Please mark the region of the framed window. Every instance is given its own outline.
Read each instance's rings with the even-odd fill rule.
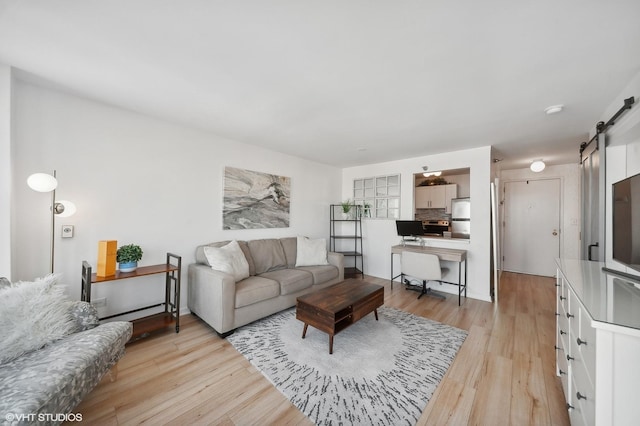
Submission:
[[[364,217],[382,219],[399,219],[400,215],[400,174],[366,178],[354,179],[353,184],[353,197],[355,204],[364,205]]]

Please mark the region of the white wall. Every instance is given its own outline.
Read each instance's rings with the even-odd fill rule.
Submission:
[[[502,200],[503,191],[505,182],[540,179],[559,178],[561,182],[561,199],[560,206],[561,210],[560,233],[560,257],[567,258],[580,259],[580,219],[581,215],[580,206],[580,168],[577,160],[575,164],[548,166],[542,172],[536,173],[532,172],[529,168],[509,170],[503,170],[499,172],[500,177],[499,200]],[[500,212],[502,217],[504,212]]]
[[[49,194],[35,193],[24,183],[31,173],[57,170],[59,183],[57,198],[71,200],[77,205],[78,212],[70,218],[57,220],[55,271],[61,273],[72,297],[79,298],[81,263],[84,259],[96,266],[98,240],[115,239],[119,244],[136,243],[142,246],[144,253],[141,265],[163,263],[168,250],[183,257],[182,307],[186,307],[187,265],[194,261],[195,245],[226,239],[248,239],[303,235],[326,238],[328,233],[329,204],[338,201],[342,176],[339,169],[229,140],[207,133],[19,81],[15,85],[13,189],[15,194],[14,279],[30,279],[47,273],[49,253]],[[289,228],[275,229],[222,231],[223,172],[225,165],[287,176],[291,178],[291,212]],[[161,276],[96,285],[92,298],[107,297],[109,306],[102,314],[117,312],[163,299]],[[75,236],[71,239],[60,239],[61,225],[75,225]]]
[[[606,219],[606,233],[605,260],[608,267],[637,275],[636,271],[631,270],[612,260],[612,244],[611,240],[612,232],[612,184],[618,181],[634,175],[640,173],[640,72],[634,78],[614,100],[601,116],[600,120],[607,121],[623,106],[623,100],[631,96],[635,97],[635,105],[623,115],[607,133],[606,170],[606,209],[605,213]]]
[[[6,277],[11,279],[12,275],[11,264],[11,110],[12,76],[11,68],[0,63],[0,276]]]
[[[401,219],[412,220],[414,211],[413,198],[414,174],[423,171],[422,166],[427,165],[430,170],[439,170],[465,168],[470,167],[470,194],[472,202],[471,214],[472,220],[471,240],[467,242],[439,239],[427,239],[428,245],[468,250],[468,297],[490,301],[490,285],[489,281],[490,263],[490,181],[491,147],[480,148],[355,167],[343,169],[342,182],[342,199],[353,198],[352,190],[353,179],[401,173]],[[364,265],[366,274],[388,279],[391,275],[390,247],[399,243],[394,220],[366,219],[363,222],[363,235]],[[450,292],[456,291],[457,287],[444,285],[436,289]],[[395,274],[399,271],[399,260],[396,255],[394,267]],[[449,266],[457,270],[457,265],[453,264]]]

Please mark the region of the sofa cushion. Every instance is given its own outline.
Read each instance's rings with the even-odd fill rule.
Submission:
[[[280,295],[280,284],[276,281],[258,276],[253,276],[236,283],[235,308],[238,308],[250,305],[258,302],[276,297]]]
[[[24,414],[51,413],[67,413],[72,411],[100,381],[103,376],[124,355],[125,345],[132,333],[132,323],[123,321],[113,321],[85,331],[71,334],[39,350],[28,353],[6,364],[0,365],[0,413]],[[40,424],[59,424],[56,422],[36,422]]]
[[[238,243],[235,240],[222,247],[212,247],[210,246],[204,247],[204,252],[212,269],[232,275],[237,282],[245,278],[249,277],[249,265]]]
[[[217,242],[199,246],[196,249],[196,262],[204,265],[212,266],[208,261],[204,252],[204,247],[221,247],[227,245],[231,240],[227,240],[225,241]],[[237,241],[237,242],[245,256],[246,259],[249,266],[249,275],[255,275],[255,268],[247,242],[243,241]]]
[[[326,239],[310,239],[306,237],[297,237],[297,244],[296,267],[304,266],[327,265],[328,263],[327,258]]]
[[[287,267],[292,268],[294,267],[296,262],[297,246],[297,237],[287,237],[280,239],[281,244],[285,253],[286,260],[287,264]]]
[[[287,263],[283,247],[278,239],[261,239],[257,240],[248,241],[249,248],[255,265],[255,274],[259,275],[265,272],[285,268]]]
[[[311,287],[314,283],[312,274],[308,271],[296,269],[283,269],[281,270],[272,271],[259,275],[262,277],[272,279],[280,283],[280,294],[283,295],[294,293],[305,288]]]
[[[298,270],[303,270],[312,274],[314,284],[321,284],[334,279],[338,278],[339,274],[339,270],[336,266],[332,265],[320,265],[316,266],[307,266],[295,268]]]
[[[0,289],[4,288],[9,287],[11,286],[11,282],[5,277],[0,277]]]
[[[71,302],[67,297],[63,286],[57,285],[58,275],[51,274],[32,282],[19,282],[0,290],[0,343],[0,363],[4,363],[62,338],[76,330],[76,324],[71,312]]]

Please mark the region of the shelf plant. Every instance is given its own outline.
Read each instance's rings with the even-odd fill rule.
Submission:
[[[341,202],[341,206],[343,215],[345,218],[349,218],[352,206],[351,200],[349,199],[346,200]]]
[[[134,271],[137,267],[137,262],[141,260],[143,253],[142,248],[138,245],[133,244],[129,244],[120,247],[117,251],[116,259],[119,264],[119,268],[121,272],[130,272]]]

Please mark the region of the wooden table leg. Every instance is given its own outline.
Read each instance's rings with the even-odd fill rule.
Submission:
[[[377,309],[374,309],[374,312],[376,321],[378,321],[378,314]]]
[[[307,322],[306,324],[305,322],[304,325],[302,336],[303,340],[305,338],[308,326]]]
[[[333,352],[333,344],[334,336],[335,335],[331,334],[329,336],[329,353],[332,354]]]

